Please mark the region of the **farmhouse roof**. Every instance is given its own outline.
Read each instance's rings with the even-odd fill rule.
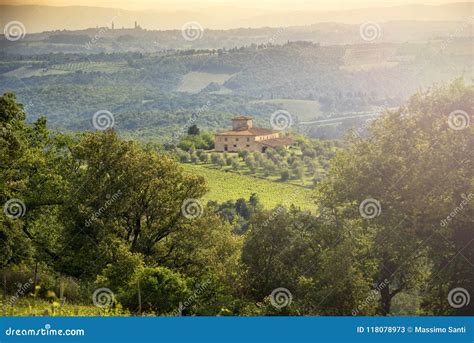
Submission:
[[[262,128],[253,127],[255,128],[250,128],[245,130],[241,130],[237,131],[233,130],[220,133],[215,134],[217,135],[222,136],[260,136],[272,134],[279,132],[277,131],[272,130],[268,129]]]
[[[292,138],[288,137],[279,137],[281,138],[277,138],[260,141],[258,143],[265,146],[271,147],[275,147],[281,145],[291,145],[295,143],[295,142]]]
[[[245,116],[241,115],[242,116],[238,116],[231,119],[233,120],[252,120],[253,118],[249,116]]]

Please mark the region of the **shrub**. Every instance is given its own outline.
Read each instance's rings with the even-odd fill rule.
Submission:
[[[188,298],[191,294],[185,279],[181,274],[164,267],[157,267],[155,268],[144,268],[133,281],[129,285],[128,291],[121,297],[123,304],[132,310],[137,309],[139,305],[138,300],[138,287],[140,287],[140,293],[142,301],[142,311],[154,311],[158,314],[170,314],[178,310],[180,302]]]
[[[203,153],[199,156],[199,160],[203,163],[207,163],[208,161],[208,154],[204,153]]]
[[[286,169],[285,169],[281,171],[281,180],[283,181],[287,181],[289,179],[290,175],[288,170]]]

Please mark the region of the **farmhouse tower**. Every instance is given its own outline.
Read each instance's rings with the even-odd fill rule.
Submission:
[[[253,127],[252,118],[252,117],[243,116],[239,116],[232,119],[232,126],[234,131],[241,131],[250,129]]]

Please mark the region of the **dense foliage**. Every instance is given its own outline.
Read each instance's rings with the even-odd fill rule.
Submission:
[[[208,189],[204,179],[184,170],[173,158],[153,148],[120,138],[113,130],[66,135],[48,130],[45,119],[41,118],[30,124],[26,123],[24,109],[12,93],[0,97],[0,201],[5,206],[0,221],[0,275],[3,281],[2,314],[20,314],[26,300],[33,302],[32,314],[72,314],[241,315],[356,315],[423,314],[464,315],[474,313],[472,302],[458,308],[449,303],[449,291],[460,287],[473,294],[474,237],[472,230],[474,186],[473,163],[474,130],[471,123],[474,90],[459,81],[415,95],[400,110],[387,112],[368,129],[367,137],[351,136],[331,160],[327,176],[319,183],[314,193],[317,211],[311,213],[296,206],[279,206],[265,210],[258,195],[205,205],[201,200]],[[94,295],[106,289],[110,300],[102,307]],[[285,305],[281,306],[273,292],[283,289],[286,293]],[[453,113],[462,114],[465,121],[453,120]],[[363,206],[366,200],[372,201],[372,211]],[[192,199],[193,210],[184,207]],[[279,194],[282,201],[289,195]]]

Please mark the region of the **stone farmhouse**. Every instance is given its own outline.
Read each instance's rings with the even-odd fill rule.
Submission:
[[[290,146],[294,144],[294,140],[289,137],[281,137],[280,132],[264,128],[253,127],[252,117],[242,116],[232,118],[232,130],[215,134],[215,151],[223,152],[227,151],[231,152],[246,151],[252,151],[265,152],[267,148],[271,148],[279,146]]]

